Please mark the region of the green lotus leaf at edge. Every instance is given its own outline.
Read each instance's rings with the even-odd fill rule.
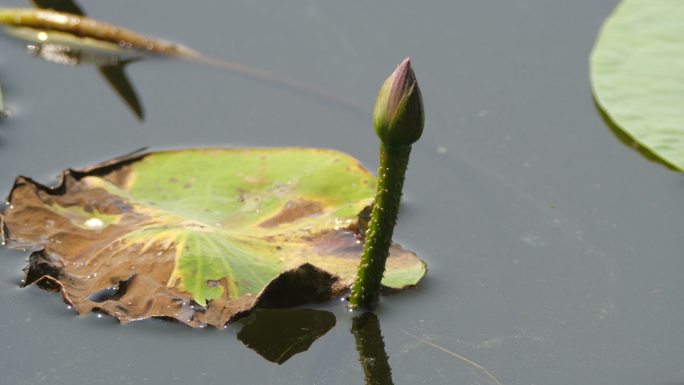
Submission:
[[[591,80],[594,96],[600,107],[615,124],[635,141],[674,168],[684,171],[684,91],[684,2],[676,0],[623,0],[604,24],[591,56]]]

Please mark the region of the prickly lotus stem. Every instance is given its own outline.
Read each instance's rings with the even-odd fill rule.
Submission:
[[[381,283],[398,214],[405,174],[409,159],[412,144],[420,138],[424,124],[424,115],[421,94],[409,58],[406,58],[386,80],[380,90],[374,112],[374,124],[376,132],[381,141],[380,148],[380,164],[378,174],[378,184],[371,216],[366,235],[364,248],[356,280],[353,286],[349,302],[352,308],[371,308],[376,304],[380,293]]]

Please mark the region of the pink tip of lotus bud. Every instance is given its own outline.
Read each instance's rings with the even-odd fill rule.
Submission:
[[[422,133],[424,124],[424,114],[421,93],[409,58],[406,58],[387,79],[381,88],[376,103],[374,113],[374,124],[376,132],[384,144],[396,146],[410,145],[419,139]]]

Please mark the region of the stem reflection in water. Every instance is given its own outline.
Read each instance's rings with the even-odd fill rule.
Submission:
[[[354,317],[351,331],[355,338],[356,342],[356,347],[359,354],[359,359],[364,371],[366,385],[393,385],[391,374],[391,370],[385,348],[378,317],[374,313],[366,312],[361,315]]]
[[[304,309],[262,309],[256,311],[242,321],[244,325],[237,336],[238,340],[267,360],[281,365],[295,355],[308,350],[315,341],[324,335],[335,326],[336,321],[333,313],[327,311]],[[393,385],[388,358],[380,328],[378,317],[374,313],[366,312],[353,318],[351,332],[354,336],[360,362],[364,371],[366,385]]]
[[[0,118],[2,118],[6,116],[4,105],[3,97],[2,92],[2,86],[0,83]]]

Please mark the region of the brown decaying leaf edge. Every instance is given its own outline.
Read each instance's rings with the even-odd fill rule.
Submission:
[[[134,272],[101,294],[86,293],[80,298],[70,295],[60,279],[64,273],[61,259],[48,254],[44,245],[26,244],[13,240],[5,221],[5,213],[0,213],[0,242],[7,247],[31,251],[28,266],[24,268],[25,276],[23,286],[35,285],[46,290],[60,293],[64,301],[81,315],[93,312],[105,313],[124,323],[150,318],[157,318],[178,321],[192,327],[214,326],[219,328],[247,315],[256,308],[279,308],[297,306],[309,303],[319,303],[347,294],[352,283],[308,263],[283,272],[269,282],[258,295],[243,297],[228,304],[224,299],[216,299],[208,302],[206,307],[199,305],[188,295],[176,295],[169,290],[157,293],[160,289],[157,283]],[[47,186],[23,176],[18,176],[9,194],[10,205],[16,191],[28,185],[49,195],[61,195],[68,191],[69,184],[87,176],[102,176],[139,160],[150,154],[143,148],[127,155],[80,169],[68,169],[62,172],[54,186]],[[368,207],[360,213],[358,222],[345,231],[325,233],[318,241],[325,247],[337,242],[345,244],[351,233],[362,242],[368,212]],[[363,245],[357,242],[357,248],[340,247],[348,258],[359,256]],[[403,249],[397,244],[392,244],[390,259],[395,255],[408,254],[415,256],[412,252]],[[383,286],[383,293],[392,294],[402,290]],[[126,295],[127,308],[115,302]]]

